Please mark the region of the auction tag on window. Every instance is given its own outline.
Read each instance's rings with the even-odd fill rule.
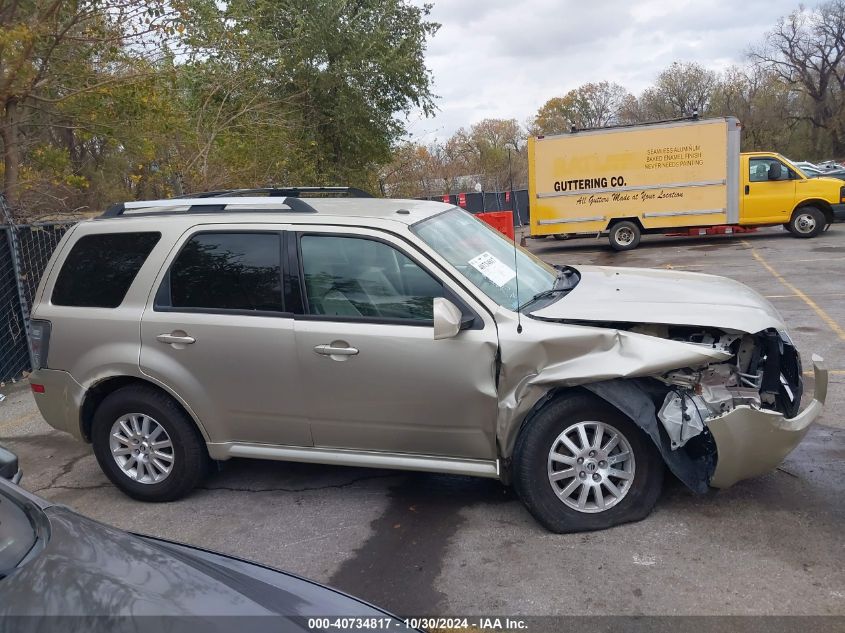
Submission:
[[[467,262],[498,287],[502,287],[507,283],[516,277],[516,272],[489,252],[485,251]]]

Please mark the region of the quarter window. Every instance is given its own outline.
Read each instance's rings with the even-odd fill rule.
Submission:
[[[281,283],[281,239],[279,233],[203,233],[194,236],[186,243],[170,269],[170,299],[172,308],[249,311],[283,311]]]
[[[404,254],[387,244],[367,238],[305,235],[301,239],[301,254],[309,314],[355,318],[400,319],[424,322],[433,319],[433,298],[443,296],[443,289],[440,283]]]
[[[88,235],[80,238],[73,246],[58,276],[51,298],[53,304],[62,306],[115,308],[121,304],[128,290],[144,262],[162,235],[157,232],[134,232]]]

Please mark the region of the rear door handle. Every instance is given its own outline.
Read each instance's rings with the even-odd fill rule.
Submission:
[[[344,347],[334,346],[330,344],[321,344],[314,347],[314,350],[317,354],[329,356],[351,356],[356,355],[360,352],[357,348],[351,347]]]
[[[744,190],[746,195],[748,195],[750,192],[750,187],[749,185],[745,185],[745,189]]]
[[[180,335],[172,333],[168,334],[164,333],[156,336],[156,339],[160,342],[167,344],[185,345],[194,343],[196,339],[187,335]]]

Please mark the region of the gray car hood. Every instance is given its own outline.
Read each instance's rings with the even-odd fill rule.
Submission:
[[[141,616],[192,616],[184,619],[166,621],[169,631],[199,631],[213,633],[236,630],[231,618],[240,618],[245,625],[244,616],[260,616],[267,625],[259,630],[289,631],[308,630],[306,618],[316,616],[388,617],[385,613],[357,599],[299,577],[215,553],[130,534],[79,515],[62,506],[51,506],[43,510],[49,519],[50,538],[44,550],[0,582],[0,619],[5,623],[27,624],[37,631],[40,619],[30,616],[65,616],[53,621],[49,630],[126,630],[115,625],[134,622],[130,618]],[[284,621],[266,616],[285,616]]]
[[[530,314],[541,319],[599,322],[654,323],[715,327],[753,333],[769,328],[784,329],[782,318],[767,300],[744,284],[724,277],[697,273],[664,270],[593,266],[576,266],[581,275],[580,283],[561,299]]]

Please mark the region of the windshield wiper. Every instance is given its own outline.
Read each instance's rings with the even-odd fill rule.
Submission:
[[[517,312],[521,312],[528,306],[538,301],[555,296],[561,293],[567,293],[573,289],[580,281],[580,274],[573,268],[568,266],[554,265],[558,273],[552,288],[537,293],[530,299],[517,308]]]
[[[555,296],[559,293],[565,293],[572,289],[568,287],[560,287],[558,288],[553,288],[537,293],[530,299],[518,307],[517,312],[522,312],[525,308],[531,304],[543,299]]]

